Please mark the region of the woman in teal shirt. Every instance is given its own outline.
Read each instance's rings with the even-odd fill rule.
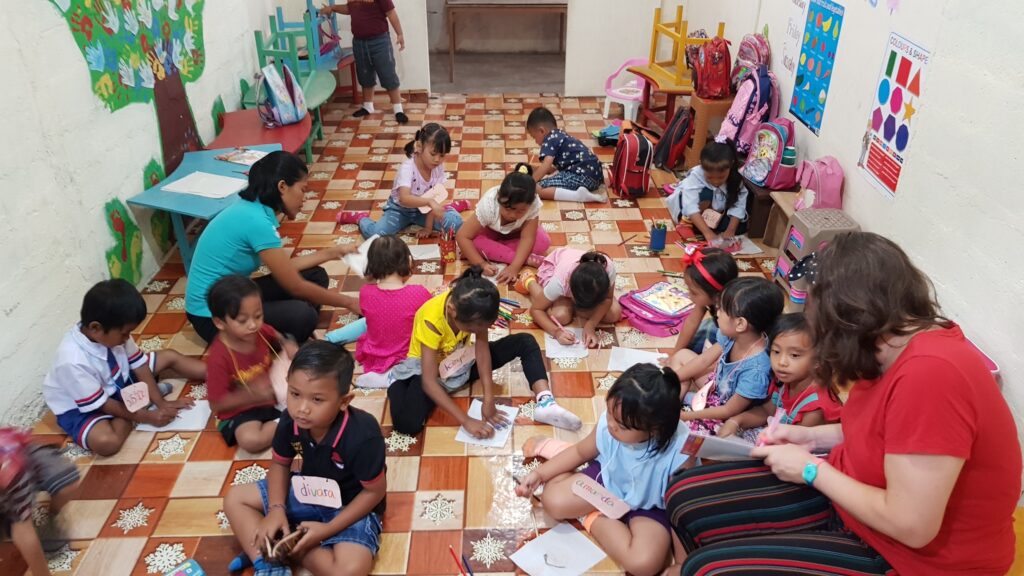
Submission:
[[[230,206],[214,218],[200,236],[188,275],[186,294],[186,310],[188,318],[199,335],[209,343],[217,334],[206,299],[210,287],[222,277],[233,274],[249,276],[263,263],[271,273],[255,280],[261,289],[265,321],[283,334],[288,334],[300,342],[306,341],[317,327],[320,305],[344,307],[359,313],[358,299],[326,289],[330,279],[321,264],[356,250],[355,246],[335,246],[292,259],[284,249],[278,230],[278,213],[292,220],[301,209],[308,180],[308,169],[300,158],[291,153],[276,151],[256,162],[250,170],[248,187],[239,193],[241,200]]]

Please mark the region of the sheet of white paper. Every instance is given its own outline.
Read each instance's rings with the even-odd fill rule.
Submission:
[[[545,354],[547,358],[555,359],[558,358],[583,358],[589,356],[589,350],[582,342],[583,329],[579,328],[566,328],[575,335],[576,340],[575,344],[566,346],[560,343],[549,334],[545,334]]]
[[[657,352],[618,347],[612,347],[610,358],[608,365],[608,371],[615,372],[622,372],[636,364],[641,363],[650,363],[658,366],[658,359],[668,356],[666,354]]]
[[[501,263],[493,263],[492,261],[491,266],[493,266],[495,270],[495,276],[483,276],[488,280],[497,285],[497,277],[507,266],[507,264]]]
[[[577,576],[586,572],[605,557],[605,553],[589,539],[569,524],[562,522],[528,543],[508,557],[530,576]]]
[[[437,260],[441,258],[440,249],[438,244],[427,244],[423,245],[410,245],[409,248],[414,260]]]
[[[165,426],[161,427],[156,427],[149,424],[139,424],[136,429],[140,431],[155,432],[178,431],[198,431],[203,430],[206,426],[212,413],[209,402],[205,400],[195,401],[195,405],[191,409],[185,410],[179,412],[177,418]]]
[[[505,414],[510,424],[501,429],[497,429],[492,437],[488,439],[478,439],[469,434],[464,428],[460,427],[455,438],[457,441],[469,444],[499,448],[503,447],[509,439],[513,427],[512,423],[516,419],[519,408],[498,404],[497,403],[496,408]],[[467,412],[470,417],[477,419],[482,419],[482,401],[474,398]]]
[[[217,199],[224,198],[240,191],[246,187],[248,183],[246,179],[235,178],[203,172],[193,172],[178,180],[165,185],[162,189],[163,191],[189,194]]]
[[[737,236],[742,242],[742,247],[735,253],[742,255],[755,255],[763,253],[763,250],[758,247],[749,237],[745,235]]]
[[[345,255],[342,260],[348,265],[351,270],[361,276],[365,276],[365,271],[367,264],[367,256],[369,248],[372,243],[380,235],[373,235],[362,243],[358,248],[358,252]]]

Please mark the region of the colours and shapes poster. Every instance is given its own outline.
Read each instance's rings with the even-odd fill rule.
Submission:
[[[826,103],[844,16],[844,7],[829,0],[810,0],[804,27],[801,49],[796,72],[793,95],[789,110],[794,116],[808,127],[815,135],[819,134]]]
[[[872,103],[867,132],[863,141],[861,157],[858,165],[871,183],[889,197],[894,198],[914,130],[914,116],[919,111],[925,72],[930,58],[930,51],[893,32],[889,37],[878,79],[873,88]]]

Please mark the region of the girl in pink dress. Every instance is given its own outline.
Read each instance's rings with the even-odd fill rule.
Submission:
[[[355,358],[363,368],[364,372],[356,381],[356,385],[365,388],[386,388],[388,384],[387,373],[391,367],[406,357],[408,351],[414,317],[417,311],[432,295],[422,285],[406,284],[411,275],[413,258],[407,245],[395,235],[380,236],[373,242],[368,250],[365,277],[372,281],[361,288],[359,298],[361,313],[364,317],[366,330],[357,340]],[[334,341],[332,333],[327,335],[328,340]]]

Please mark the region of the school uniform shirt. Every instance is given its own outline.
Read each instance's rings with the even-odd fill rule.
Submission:
[[[340,488],[343,505],[347,505],[362,491],[364,486],[385,480],[385,444],[379,425],[373,416],[350,405],[345,411],[338,414],[325,436],[317,443],[308,430],[299,428],[287,411],[282,414],[272,442],[272,458],[276,462],[290,467],[294,458],[301,458],[301,475],[332,479],[337,482]],[[372,511],[382,516],[386,507],[386,497]]]
[[[656,453],[649,451],[647,443],[634,445],[622,443],[614,438],[608,430],[607,415],[606,411],[600,416],[596,429],[595,438],[598,451],[597,459],[601,466],[601,483],[614,495],[628,504],[632,510],[656,508],[665,509],[664,498],[670,475],[688,459],[680,452],[689,432],[688,424],[678,421],[676,432],[666,450]]]
[[[547,157],[552,157],[555,166],[559,172],[568,172],[578,174],[590,178],[599,183],[603,181],[603,175],[600,161],[590,148],[574,137],[557,128],[547,134],[541,144],[539,155],[541,162]]]
[[[766,351],[762,351],[741,360],[733,362],[728,361],[729,355],[735,344],[734,340],[727,338],[719,328],[716,340],[723,350],[716,367],[715,376],[715,393],[724,405],[734,394],[738,394],[744,398],[751,400],[761,400],[767,398],[771,372],[770,359]]]
[[[395,178],[391,195],[391,200],[395,203],[401,205],[399,189],[403,187],[409,187],[411,195],[420,197],[437,184],[444,184],[446,176],[443,165],[436,166],[431,172],[429,179],[424,179],[420,171],[416,166],[414,158],[407,158],[400,166]]]
[[[209,223],[199,238],[188,274],[188,281],[186,289],[186,311],[196,316],[212,317],[206,301],[207,293],[213,284],[224,276],[231,275],[250,276],[261,264],[259,253],[264,250],[283,247],[283,243],[278,232],[279,223],[273,209],[263,204],[242,199],[226,208]]]
[[[148,355],[139,349],[130,337],[124,344],[110,348],[89,340],[81,331],[79,322],[67,332],[59,344],[55,361],[43,381],[43,397],[48,407],[58,416],[75,408],[84,413],[97,410],[122,387],[131,383],[130,371],[148,364]]]
[[[276,330],[268,324],[264,323],[259,330],[253,350],[246,354],[229,348],[220,337],[215,338],[210,347],[207,359],[207,394],[210,402],[218,402],[229,394],[246,387],[259,386],[270,386],[269,377],[270,367],[277,355],[270,345],[279,346]],[[268,400],[254,403],[248,406],[217,412],[216,417],[222,421],[255,408],[275,406],[275,400]]]
[[[457,348],[468,342],[470,333],[461,331],[454,332],[449,324],[445,312],[445,307],[450,291],[449,290],[433,297],[420,307],[414,318],[412,335],[409,347],[408,358],[422,358],[422,347],[428,347],[437,351],[439,360],[443,359]],[[427,326],[428,322],[436,328],[437,332]]]
[[[879,379],[856,382],[843,409],[842,426],[844,442],[833,449],[828,460],[836,469],[860,482],[883,489],[887,484],[883,460],[887,454],[943,455],[965,460],[946,505],[939,532],[929,544],[915,550],[869,527],[841,507],[835,506],[846,527],[880,553],[899,574],[955,575],[1004,575],[1013,563],[1015,542],[1013,513],[1021,493],[1021,451],[1014,419],[999,388],[976,350],[966,341],[960,328],[955,326],[916,334],[888,370]]]
[[[544,296],[551,302],[555,302],[559,298],[563,297],[572,298],[570,283],[571,274],[579,264],[579,260],[587,252],[577,249],[564,247],[557,249],[544,258],[538,270],[537,276],[543,287]],[[611,287],[615,286],[616,272],[614,261],[606,255],[606,269]]]
[[[842,405],[830,395],[829,391],[813,382],[799,394],[791,394],[788,386],[779,382],[773,378],[769,387],[769,397],[771,401],[777,408],[782,410],[782,417],[781,424],[800,424],[804,416],[817,410],[821,410],[826,421],[831,422],[839,421],[841,415]]]
[[[395,8],[392,0],[351,0],[347,2],[353,37],[359,39],[366,39],[381,35],[389,32],[389,28],[386,14]]]
[[[682,217],[687,217],[701,212],[699,205],[702,192],[711,196],[711,209],[742,221],[747,220],[747,213],[746,209],[748,192],[742,182],[735,205],[726,207],[728,191],[726,185],[714,187],[707,183],[703,168],[699,165],[692,168],[688,174],[680,183],[666,201],[674,221],[678,223]]]
[[[543,206],[543,202],[539,196],[535,196],[534,202],[530,206],[524,216],[513,222],[506,224],[501,223],[500,206],[497,195],[500,186],[495,186],[488,190],[478,202],[475,210],[477,219],[482,226],[503,235],[508,235],[520,230],[526,222],[539,217],[540,211]]]

